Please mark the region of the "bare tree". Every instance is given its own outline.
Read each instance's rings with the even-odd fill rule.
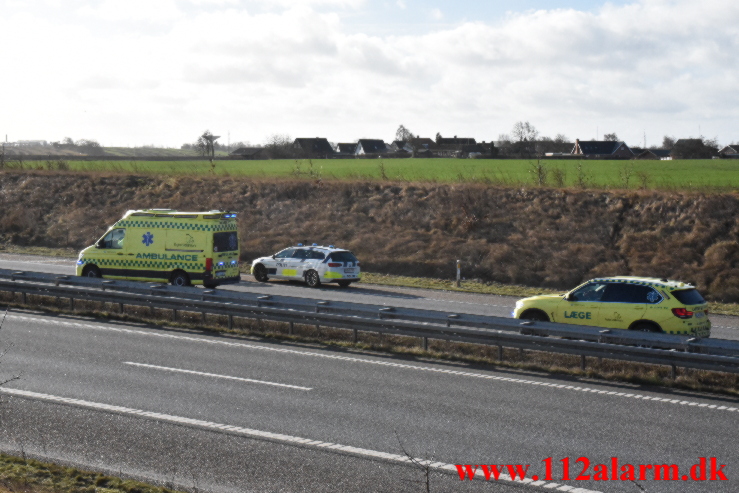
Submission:
[[[554,142],[559,144],[568,143],[569,139],[564,134],[560,133],[557,133],[554,139]]]
[[[204,157],[209,157],[212,164],[214,158],[215,152],[215,147],[213,142],[221,136],[215,136],[207,129],[198,139],[195,145],[196,150]]]
[[[610,133],[604,134],[603,139],[605,141],[612,141],[616,142],[619,141],[617,134],[614,132],[615,133]]]
[[[403,142],[407,142],[414,137],[412,133],[403,125],[401,124],[396,131],[395,140]]]
[[[515,123],[511,133],[514,139],[519,142],[527,141],[529,142],[536,141],[539,135],[539,133],[534,126],[527,122],[520,122]]]
[[[295,157],[297,153],[293,146],[294,141],[288,134],[274,134],[269,137],[265,143],[265,154],[271,159],[283,159]]]
[[[663,140],[661,148],[665,150],[671,150],[674,146],[676,141],[675,137],[664,135]]]

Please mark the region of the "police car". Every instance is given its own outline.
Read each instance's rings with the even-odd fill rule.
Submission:
[[[359,262],[352,252],[344,249],[337,248],[332,245],[327,246],[320,246],[315,243],[309,247],[302,244],[287,248],[271,256],[258,258],[252,262],[251,271],[257,281],[266,282],[270,279],[295,280],[305,281],[310,287],[317,287],[324,283],[337,283],[342,287],[348,287],[351,283],[360,281],[360,269]]]
[[[610,277],[593,279],[564,294],[536,296],[519,300],[513,313],[514,318],[556,322],[600,327],[709,337],[711,326],[706,302],[694,286],[673,280],[635,277]]]

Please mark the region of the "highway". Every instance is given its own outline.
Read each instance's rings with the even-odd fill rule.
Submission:
[[[607,464],[616,456],[620,464],[677,464],[681,476],[703,457],[716,457],[729,481],[652,481],[637,481],[648,492],[731,492],[739,490],[739,454],[735,446],[739,399],[700,393],[594,381],[365,352],[151,326],[11,310],[0,332],[0,345],[10,348],[0,362],[0,377],[21,376],[0,388],[0,451],[21,454],[196,491],[221,492],[303,491],[318,492],[425,492],[425,470],[407,462],[407,456],[430,460],[430,491],[567,491],[634,492],[638,487],[627,481],[574,480],[582,467],[574,460],[586,456],[592,465]],[[315,297],[501,315],[512,306],[510,298],[371,286],[342,289],[331,287],[315,290],[288,283],[245,283],[236,289]],[[540,476],[535,483],[460,481],[454,464],[530,464],[527,477]],[[71,274],[70,261],[3,255],[1,268]],[[544,459],[551,457],[554,465],[552,480],[544,480]],[[570,480],[563,479],[560,459],[570,457]]]
[[[679,491],[736,491],[739,474],[739,455],[734,444],[739,405],[736,399],[624,385],[581,381],[529,373],[478,368],[297,344],[265,342],[253,339],[12,311],[2,329],[2,343],[13,345],[0,366],[2,376],[22,375],[2,388],[0,449],[7,452],[28,454],[149,480],[170,481],[181,487],[209,491],[422,491],[423,471],[382,456],[403,454],[401,446],[413,456],[445,464],[531,464],[529,474],[544,474],[542,459],[589,457],[592,463],[609,463],[614,456],[623,464],[676,464],[685,471],[702,456],[719,458],[729,482],[680,482]],[[457,475],[434,471],[431,477],[432,491],[548,491],[525,485],[515,487],[478,481],[460,483]],[[618,481],[562,481],[560,471],[554,470],[556,487],[568,486],[594,491],[635,491],[634,484]],[[677,491],[674,482],[646,481],[647,492]]]
[[[516,297],[411,288],[364,284],[358,283],[346,289],[341,288],[336,285],[325,285],[318,289],[310,288],[303,284],[283,281],[271,281],[267,283],[257,283],[250,275],[243,275],[240,285],[224,286],[218,289],[245,291],[275,295],[303,297],[331,301],[341,301],[380,305],[447,311],[451,313],[465,313],[506,317],[510,317],[515,305]],[[74,260],[22,255],[0,254],[0,268],[73,275],[75,274]],[[713,325],[711,337],[720,339],[739,340],[739,317],[725,316],[712,314],[710,317]]]

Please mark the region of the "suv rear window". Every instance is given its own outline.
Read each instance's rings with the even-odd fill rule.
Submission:
[[[684,290],[673,291],[669,294],[671,294],[680,302],[685,305],[694,305],[703,304],[706,302],[696,289],[686,289]]]
[[[357,262],[356,257],[351,252],[347,251],[338,251],[336,252],[332,252],[330,256],[330,260],[337,262]]]
[[[213,251],[218,252],[237,251],[239,247],[237,233],[234,231],[230,232],[224,232],[214,233],[213,238]]]

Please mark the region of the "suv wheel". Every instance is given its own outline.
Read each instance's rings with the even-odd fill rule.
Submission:
[[[519,317],[520,319],[536,321],[549,322],[550,320],[546,313],[540,310],[531,309],[526,311]]]
[[[321,283],[319,275],[317,271],[313,270],[309,270],[306,274],[305,277],[306,283],[311,287],[319,287]]]

